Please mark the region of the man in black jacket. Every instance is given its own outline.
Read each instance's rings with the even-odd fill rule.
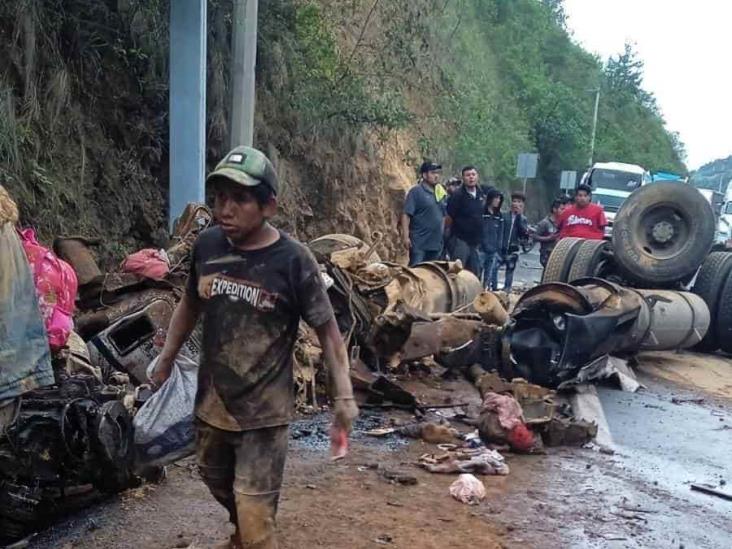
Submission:
[[[464,267],[480,277],[482,268],[479,256],[479,249],[482,237],[482,217],[484,213],[486,196],[485,192],[478,183],[479,177],[477,169],[472,166],[465,166],[462,170],[463,185],[451,195],[447,207],[446,226],[450,232],[451,244],[450,257],[454,260],[460,259]]]
[[[523,214],[525,206],[525,196],[521,191],[516,191],[511,194],[511,204],[510,211],[504,214],[504,232],[502,254],[502,262],[505,266],[505,274],[504,291],[509,291],[512,286],[514,272],[518,259],[518,253],[520,245],[520,241],[529,238],[528,221]]]

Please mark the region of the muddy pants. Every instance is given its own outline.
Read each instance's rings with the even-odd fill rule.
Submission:
[[[229,512],[231,522],[237,526],[242,546],[246,548],[272,549],[277,547],[275,536],[275,519],[287,450],[288,438],[288,425],[238,432],[221,430],[197,420],[197,458],[201,476],[212,494]]]

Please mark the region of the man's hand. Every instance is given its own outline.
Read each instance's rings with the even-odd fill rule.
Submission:
[[[334,405],[334,425],[338,428],[345,430],[347,432],[351,431],[353,422],[358,416],[359,410],[353,398],[346,399],[336,399]]]
[[[403,244],[407,250],[411,249],[411,241],[408,235],[402,238]]]
[[[169,378],[172,372],[172,368],[174,363],[174,359],[170,359],[161,355],[160,355],[152,374],[151,380],[154,386],[158,388]]]
[[[349,357],[342,337],[339,331],[335,318],[331,318],[328,322],[316,328],[315,330],[322,348],[325,361],[329,368],[333,387],[333,395],[334,418],[331,430],[331,459],[339,459],[345,456],[347,452],[347,436],[358,413],[358,408],[353,397],[353,391],[350,376]]]
[[[188,294],[184,293],[175,310],[172,316],[165,339],[165,343],[159,357],[155,368],[152,374],[151,381],[156,387],[160,387],[170,376],[175,358],[182,346],[193,330],[197,319],[199,315],[199,308]]]

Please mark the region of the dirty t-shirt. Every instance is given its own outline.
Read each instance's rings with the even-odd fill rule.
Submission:
[[[201,304],[203,317],[203,338],[195,414],[201,420],[220,429],[238,431],[283,425],[290,422],[294,409],[292,355],[300,318],[313,327],[322,326],[333,318],[333,311],[316,262],[306,247],[282,232],[277,242],[259,250],[243,251],[235,248],[218,226],[202,232],[193,248],[192,266],[187,288],[187,294]]]

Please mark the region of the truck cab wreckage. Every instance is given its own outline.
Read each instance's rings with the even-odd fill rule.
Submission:
[[[519,297],[483,291],[481,282],[457,262],[427,262],[411,268],[382,260],[375,251],[382,236],[375,234],[371,246],[350,235],[332,234],[310,241],[351,357],[351,376],[360,406],[368,408],[398,408],[421,411],[431,408],[397,383],[399,367],[431,358],[446,371],[462,374],[474,381],[484,400],[483,410],[475,420],[484,443],[511,441],[513,435],[495,421],[507,398],[516,400],[522,425],[528,426],[532,443],[514,446],[529,449],[540,439],[547,445],[588,442],[597,432],[596,424],[558,413],[560,399],[578,392],[589,382],[614,376],[629,390],[639,386],[624,361],[642,350],[685,349],[701,344],[719,316],[706,297],[673,289],[638,289],[592,276],[544,283]],[[163,275],[127,260],[122,272],[102,274],[94,260],[89,241],[78,237],[56,239],[54,252],[73,267],[78,281],[74,330],[63,347],[51,354],[42,332],[43,346],[31,364],[10,360],[0,364],[27,372],[43,361],[46,374],[37,377],[38,383],[15,383],[13,393],[0,392],[0,543],[11,542],[42,526],[59,513],[69,492],[87,484],[105,492],[115,492],[140,482],[139,477],[160,478],[160,469],[143,471],[135,467],[132,418],[151,393],[145,369],[163,346],[170,317],[182,293],[190,263],[190,250],[197,235],[214,221],[206,206],[190,204],[177,224],[165,255]],[[295,351],[294,364],[298,407],[303,411],[317,411],[328,393],[316,340],[303,324]],[[18,291],[29,293],[30,272],[9,264],[4,253],[0,268],[0,304],[4,314]],[[17,214],[3,217],[0,245],[19,249],[15,228]],[[450,466],[425,459],[424,467],[441,472],[462,471],[460,459]],[[194,360],[199,354],[196,331],[184,351]],[[507,475],[508,468],[492,461],[493,469]],[[566,278],[572,268],[562,263],[559,270]],[[620,214],[616,234],[624,234]],[[162,265],[149,253],[155,268]]]

